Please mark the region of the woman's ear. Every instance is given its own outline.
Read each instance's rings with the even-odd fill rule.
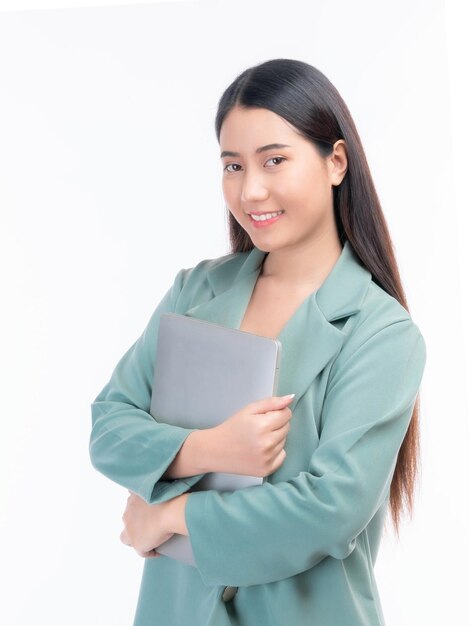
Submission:
[[[346,144],[344,140],[340,139],[333,144],[333,152],[328,158],[330,169],[331,182],[332,186],[336,186],[341,183],[347,171],[348,164],[347,155]]]

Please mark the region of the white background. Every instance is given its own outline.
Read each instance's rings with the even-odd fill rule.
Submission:
[[[467,245],[468,115],[469,106],[463,59],[468,52],[463,4],[435,0],[386,3],[340,0],[333,2],[238,1],[234,2],[111,3],[48,3],[8,2],[0,3],[0,189],[1,346],[0,523],[2,594],[0,622],[6,625],[128,626],[132,623],[143,560],[118,541],[127,492],[96,472],[89,462],[90,404],[107,381],[120,356],[138,337],[178,270],[229,251],[214,115],[223,90],[245,68],[273,57],[298,58],[318,67],[340,90],[357,124],[393,239],[412,316],[426,339],[428,359],[421,389],[422,472],[412,524],[405,517],[399,542],[390,529],[384,536],[375,571],[388,626],[436,626],[468,623],[469,510],[467,328],[469,261]]]

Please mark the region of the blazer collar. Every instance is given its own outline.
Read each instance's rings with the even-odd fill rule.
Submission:
[[[316,293],[316,297],[319,307],[329,322],[352,314],[358,311],[369,282],[371,278],[371,274],[360,262],[348,241],[346,241],[341,254],[336,263]],[[255,247],[251,251],[239,254],[244,257],[234,281],[244,281],[248,278],[252,278],[254,288],[263,261],[267,253]],[[227,280],[227,263],[233,259],[233,255],[228,255],[227,260],[209,270],[207,277],[216,296],[231,287]]]
[[[330,322],[358,313],[371,280],[371,273],[362,265],[348,241],[346,241],[340,256],[318,290],[312,293],[301,303],[277,337],[282,345],[277,395],[296,393],[294,401],[289,405],[292,409],[314,379],[340,351],[347,334]],[[256,283],[266,252],[255,247],[249,252],[230,254],[223,261],[217,260],[207,271],[207,277],[213,294],[210,299],[188,309],[186,315],[238,329],[242,321]]]

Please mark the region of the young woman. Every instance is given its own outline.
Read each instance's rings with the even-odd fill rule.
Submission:
[[[243,71],[221,96],[216,119],[216,131],[221,150],[224,195],[229,215],[231,252],[217,259],[204,259],[192,268],[180,270],[139,338],[121,358],[110,379],[92,404],[91,460],[95,468],[129,490],[121,540],[146,558],[134,626],[381,626],[385,624],[373,570],[388,508],[397,532],[405,504],[411,513],[418,458],[418,394],[426,359],[425,341],[408,311],[388,229],[354,122],[338,91],[320,71],[305,62],[276,58]],[[189,430],[154,421],[149,412],[159,318],[163,312],[177,312],[278,339],[283,343],[278,397],[263,398],[245,407],[215,428]],[[189,490],[208,471],[230,472],[268,477],[265,484],[227,492]],[[158,546],[176,532],[190,537],[197,568],[158,554]]]

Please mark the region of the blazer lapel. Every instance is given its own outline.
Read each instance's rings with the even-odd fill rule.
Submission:
[[[289,407],[294,410],[295,405],[317,376],[340,351],[347,334],[330,322],[352,315],[359,311],[371,279],[371,274],[360,262],[347,241],[336,263],[318,290],[310,294],[296,310],[277,337],[282,345],[277,395],[297,394]],[[213,295],[211,299],[186,310],[186,315],[234,328],[239,328],[252,295],[266,252],[254,247],[251,251],[227,256],[227,259],[208,270],[207,275]]]

